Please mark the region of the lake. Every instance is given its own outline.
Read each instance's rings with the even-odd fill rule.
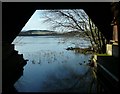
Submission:
[[[73,92],[88,93],[90,88],[92,79],[93,79],[92,76],[91,68],[87,65],[91,56],[90,54],[83,54],[77,53],[73,51],[67,51],[66,48],[69,47],[80,47],[82,48],[90,46],[90,42],[82,38],[74,37],[67,37],[69,38],[54,36],[17,36],[15,40],[14,39],[13,44],[15,44],[15,50],[19,51],[19,54],[23,54],[24,59],[28,59],[27,63],[24,67],[23,75],[14,85],[18,92]],[[92,89],[92,92],[94,92],[94,89]]]

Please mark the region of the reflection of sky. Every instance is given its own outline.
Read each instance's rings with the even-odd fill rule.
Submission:
[[[76,86],[70,90],[73,91],[86,92],[86,89],[87,91],[89,87],[88,86],[91,81],[92,80],[90,80],[92,76],[89,76],[89,66],[86,65],[90,56],[90,55],[79,54],[72,52],[74,51],[69,51],[65,50],[68,46],[72,45],[71,42],[68,41],[62,44],[63,38],[57,37],[37,36],[35,37],[18,37],[14,40],[13,44],[15,44],[15,48],[18,52],[19,50],[19,54],[23,54],[24,59],[28,59],[29,60],[25,66],[24,67],[24,71],[23,75],[15,84],[15,88],[20,92],[41,92],[62,91],[64,90],[69,91],[68,89],[72,87],[75,84],[73,83],[79,82]],[[82,38],[80,41],[83,42],[84,42]],[[79,81],[80,77],[82,80]],[[82,63],[82,65],[79,64]],[[86,63],[83,62],[85,61]],[[86,74],[87,72],[87,76]]]
[[[48,30],[48,27],[46,26],[49,26],[42,22],[43,20],[45,19],[41,18],[42,11],[40,10],[36,10],[29,20],[23,28],[22,31],[25,30],[25,31],[28,30]]]

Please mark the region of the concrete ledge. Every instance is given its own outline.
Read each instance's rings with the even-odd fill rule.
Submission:
[[[107,44],[106,47],[106,52],[107,54],[112,56],[113,52],[112,54],[112,44]]]

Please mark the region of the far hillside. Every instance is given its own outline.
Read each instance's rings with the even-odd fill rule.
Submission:
[[[44,30],[29,30],[27,31],[23,31],[19,33],[19,36],[35,36],[46,35],[50,35],[58,33],[54,31]]]
[[[66,37],[71,36],[83,37],[87,37],[86,36],[85,32],[75,31],[64,32],[62,33],[54,31],[46,30],[29,30],[27,31],[23,31],[19,33],[19,36],[46,36],[50,35],[57,36],[57,35]]]

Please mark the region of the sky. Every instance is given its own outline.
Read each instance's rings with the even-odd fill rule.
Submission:
[[[34,13],[25,25],[22,29],[21,31],[34,30],[49,30],[49,28],[47,24],[42,22],[44,21],[43,20],[45,19],[41,18],[42,14],[42,10],[36,10]]]
[[[45,20],[45,16],[43,19],[43,14],[44,16],[43,11],[46,11],[44,10],[36,10],[28,21],[22,29],[21,31],[35,30],[51,30],[51,25],[48,23],[44,23],[43,21]],[[60,28],[60,30],[61,30],[61,29]],[[68,31],[68,30],[67,29],[67,31]]]

